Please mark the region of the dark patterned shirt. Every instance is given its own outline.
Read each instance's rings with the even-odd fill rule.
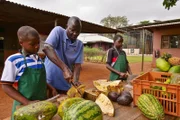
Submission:
[[[118,57],[118,54],[114,47],[112,48],[110,48],[107,52],[107,58],[106,63],[112,66],[113,66],[116,61]],[[118,50],[118,51],[120,55],[123,54],[126,56],[126,55],[125,51],[121,50]],[[126,59],[127,63],[128,63],[127,57]]]

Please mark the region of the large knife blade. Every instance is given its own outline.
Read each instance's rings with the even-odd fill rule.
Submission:
[[[71,81],[71,84],[78,92],[82,97],[82,95],[78,88],[73,82],[74,81]]]
[[[56,100],[60,95],[61,94],[57,94],[57,95],[43,101],[53,102],[57,101]],[[18,105],[17,107],[16,105],[16,110],[24,106],[26,105]]]
[[[54,102],[55,102],[58,97],[60,97],[60,94],[57,94],[57,95],[45,100],[45,101]]]

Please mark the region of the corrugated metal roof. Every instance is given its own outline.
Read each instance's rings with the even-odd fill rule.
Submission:
[[[176,25],[180,25],[180,21],[178,22],[167,23],[157,24],[151,25],[138,27],[134,28],[136,29],[149,28],[159,27],[166,26]]]
[[[113,40],[103,36],[95,34],[89,35],[85,35],[81,34],[78,38],[80,40],[84,43],[93,43],[100,42],[113,43]]]
[[[24,5],[10,1],[6,0],[0,0],[0,25],[9,24],[17,24],[18,26],[25,25],[30,25],[36,28],[37,30],[42,32],[48,34],[53,27],[54,27],[55,21],[55,20],[57,21],[57,25],[59,25],[65,28],[67,23],[67,21],[69,18],[69,17],[64,15],[48,11],[43,10],[36,8]],[[96,24],[82,20],[82,32],[85,33],[113,33],[122,32],[122,31],[115,29],[109,28]]]
[[[180,19],[176,19],[172,20],[163,21],[152,23],[139,25],[127,26],[128,27],[117,28],[120,30],[128,31],[128,30],[143,29],[150,29],[150,30],[154,28],[165,27],[176,26],[180,26]]]

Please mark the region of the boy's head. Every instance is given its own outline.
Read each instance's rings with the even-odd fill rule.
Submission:
[[[33,54],[37,53],[39,49],[39,44],[40,40],[39,33],[33,28],[29,26],[23,26],[19,28],[17,32],[18,40],[19,38],[19,43],[22,47],[22,48],[26,53]]]
[[[74,17],[70,17],[67,23],[67,27],[66,31],[67,29],[67,34],[68,38],[72,40],[76,40],[81,31],[82,25],[81,26],[81,21],[78,17],[72,16]]]
[[[123,42],[123,37],[120,35],[115,35],[114,40],[113,38],[114,42],[114,46],[117,48],[122,48]]]

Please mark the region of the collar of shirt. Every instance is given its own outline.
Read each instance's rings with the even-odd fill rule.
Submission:
[[[113,50],[118,50],[120,53],[122,50],[122,48],[118,49],[114,47],[113,46]]]
[[[38,59],[39,58],[37,54],[33,54],[23,53],[21,49],[19,51],[23,56],[28,57],[35,58],[37,61]]]
[[[68,44],[69,46],[76,47],[77,45],[77,39],[75,40],[76,41],[72,43],[70,39],[69,39],[67,35],[67,31],[66,29],[64,33],[65,39],[64,43]]]

